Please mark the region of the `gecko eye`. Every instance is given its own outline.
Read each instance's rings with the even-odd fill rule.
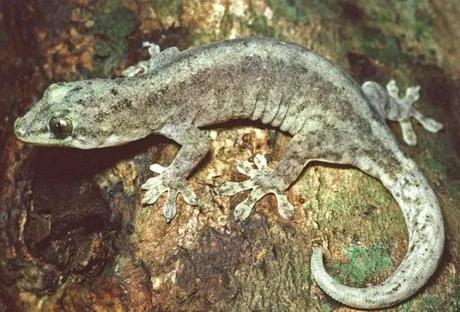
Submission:
[[[63,139],[71,135],[73,128],[71,120],[65,117],[64,117],[55,116],[50,119],[49,126],[50,129],[55,136],[56,138]]]

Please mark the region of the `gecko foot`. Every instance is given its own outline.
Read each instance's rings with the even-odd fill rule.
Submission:
[[[237,220],[244,220],[249,216],[256,202],[266,195],[272,193],[276,196],[278,204],[278,210],[281,216],[285,218],[290,218],[292,215],[293,207],[289,202],[284,192],[287,187],[281,177],[276,175],[276,172],[268,168],[266,160],[263,155],[257,154],[254,159],[254,163],[257,169],[254,169],[251,163],[247,161],[239,161],[236,167],[238,171],[250,177],[250,179],[240,182],[227,182],[222,185],[219,190],[222,195],[228,196],[232,196],[239,192],[252,189],[249,197],[236,206],[234,212],[234,218]]]
[[[147,74],[153,72],[154,70],[171,61],[178,55],[180,51],[177,47],[171,47],[164,50],[160,52],[160,47],[154,43],[148,42],[143,42],[142,47],[144,48],[148,48],[148,52],[150,56],[150,59],[145,61],[141,61],[138,63],[125,69],[122,73],[122,76],[127,77],[132,77],[143,74]]]
[[[149,179],[140,187],[146,191],[143,198],[142,203],[146,205],[154,204],[164,192],[168,192],[168,197],[166,205],[163,208],[163,215],[168,223],[173,219],[176,214],[176,198],[181,193],[186,203],[190,205],[197,205],[197,198],[194,192],[187,187],[187,182],[185,178],[181,178],[176,176],[170,172],[167,167],[164,167],[158,164],[154,164],[149,167],[151,171],[160,174],[157,176]]]
[[[410,119],[412,117],[420,123],[424,129],[430,132],[435,133],[439,131],[443,128],[443,125],[433,119],[426,117],[414,108],[413,105],[419,98],[420,86],[415,86],[407,88],[404,97],[399,97],[399,89],[395,81],[396,80],[390,80],[386,86],[387,91],[390,97],[397,103],[398,107],[393,108],[393,112],[390,112],[390,119],[399,121],[402,132],[404,141],[409,145],[414,146],[417,142],[417,138],[412,126]]]

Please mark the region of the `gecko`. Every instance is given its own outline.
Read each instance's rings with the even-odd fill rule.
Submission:
[[[144,205],[153,205],[164,192],[168,196],[161,212],[169,223],[176,214],[176,199],[180,194],[188,205],[197,205],[197,196],[187,185],[187,179],[210,150],[211,139],[207,134],[207,128],[235,119],[246,119],[260,121],[291,136],[290,142],[275,169],[270,168],[264,156],[256,154],[253,164],[247,161],[237,162],[236,169],[249,177],[243,182],[227,181],[218,189],[223,196],[231,196],[242,191],[251,190],[247,198],[234,207],[234,218],[241,221],[248,217],[257,201],[269,193],[276,195],[279,215],[290,219],[294,209],[284,193],[298,178],[308,163],[314,161],[346,165],[357,168],[380,181],[390,193],[402,211],[408,234],[408,252],[398,267],[385,281],[377,285],[361,288],[343,285],[330,276],[323,265],[323,248],[313,247],[311,262],[311,277],[323,291],[336,300],[350,307],[372,309],[392,306],[415,294],[427,281],[436,269],[444,248],[444,224],[436,196],[414,161],[404,155],[386,123],[386,118],[400,123],[404,141],[410,145],[416,144],[416,138],[410,121],[412,117],[430,132],[438,132],[443,126],[415,110],[413,104],[419,97],[419,87],[408,88],[404,97],[400,97],[396,83],[392,80],[385,88],[374,82],[365,82],[361,87],[342,70],[327,59],[299,45],[263,37],[254,37],[222,41],[180,51],[175,47],[161,51],[157,45],[147,44],[152,58],[130,67],[123,72],[124,77],[112,79],[95,79],[55,83],[49,86],[42,97],[26,114],[15,121],[14,128],[17,138],[23,142],[38,145],[93,149],[124,144],[153,134],[162,135],[178,143],[181,147],[174,160],[166,167],[154,163],[149,169],[158,174],[146,180],[141,187],[145,192],[142,201]]]

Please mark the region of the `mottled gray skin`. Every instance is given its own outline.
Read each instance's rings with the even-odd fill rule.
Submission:
[[[365,288],[353,288],[339,284],[324,269],[321,249],[314,248],[311,264],[312,277],[325,292],[340,302],[353,307],[371,309],[391,306],[409,297],[422,287],[435,270],[443,250],[444,234],[443,221],[435,195],[415,163],[403,155],[387,127],[379,105],[370,104],[360,87],[342,71],[324,58],[299,46],[264,37],[220,42],[180,52],[174,51],[139,76],[116,79],[98,79],[57,84],[50,86],[41,100],[23,117],[16,121],[15,130],[19,139],[33,144],[93,148],[123,144],[156,133],[176,141],[183,147],[168,168],[152,165],[151,170],[161,174],[150,179],[142,186],[146,191],[143,202],[152,205],[164,191],[170,194],[163,211],[168,222],[175,216],[175,200],[179,192],[189,204],[196,204],[196,196],[186,186],[186,178],[209,151],[209,139],[202,127],[221,123],[233,119],[245,119],[260,120],[292,135],[292,139],[282,159],[274,170],[267,168],[264,157],[256,156],[256,169],[246,162],[238,163],[238,170],[247,174],[251,179],[240,183],[230,182],[223,185],[221,190],[226,196],[245,189],[253,189],[249,197],[235,208],[235,218],[246,219],[257,200],[271,192],[277,196],[280,214],[289,218],[293,208],[283,193],[298,177],[307,163],[314,160],[351,165],[380,180],[398,203],[404,215],[409,237],[408,253],[396,270],[383,284]],[[73,132],[65,138],[59,138],[50,130],[49,121],[52,116],[60,116],[73,123]]]

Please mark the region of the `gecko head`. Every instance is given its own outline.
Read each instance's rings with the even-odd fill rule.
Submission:
[[[122,144],[138,138],[126,128],[127,112],[129,108],[121,107],[117,96],[121,89],[113,80],[94,79],[72,82],[56,83],[49,86],[42,97],[26,114],[15,121],[14,128],[17,138],[26,143],[45,146],[61,146],[87,149],[104,147]]]

